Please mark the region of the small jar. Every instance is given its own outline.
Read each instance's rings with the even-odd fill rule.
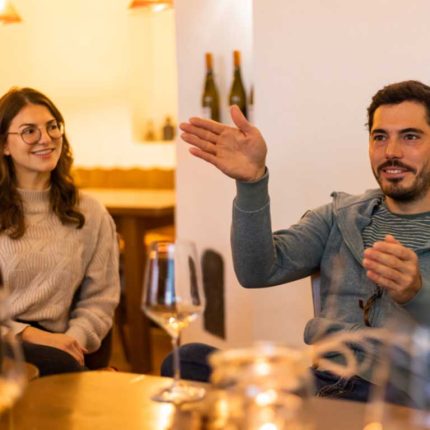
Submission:
[[[209,430],[308,430],[313,428],[312,419],[312,404],[313,382],[308,360],[304,354],[300,351],[270,343],[261,343],[251,348],[229,350],[217,352],[211,356],[209,360],[213,370],[211,381],[213,387],[209,410]]]

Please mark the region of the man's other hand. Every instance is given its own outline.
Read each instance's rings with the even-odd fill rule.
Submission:
[[[367,271],[367,277],[382,288],[387,290],[391,297],[398,303],[402,304],[407,302],[413,298],[422,287],[422,283],[417,254],[412,250],[404,246],[391,235],[387,235],[384,241],[377,241],[372,247],[365,250],[364,253],[363,266]]]

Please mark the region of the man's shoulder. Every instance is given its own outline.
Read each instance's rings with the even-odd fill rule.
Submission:
[[[352,206],[361,205],[365,205],[374,201],[382,199],[384,196],[380,189],[370,189],[361,194],[357,195],[350,194],[345,192],[340,192],[336,191],[331,193],[331,196],[333,200],[333,203],[336,209],[340,209],[347,208]]]

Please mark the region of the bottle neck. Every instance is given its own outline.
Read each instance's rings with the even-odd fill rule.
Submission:
[[[234,78],[241,78],[241,72],[240,65],[239,67],[235,67],[234,70]]]
[[[214,83],[214,77],[212,72],[208,72],[206,76],[206,80],[205,78],[206,84],[210,83],[211,85],[213,81]]]

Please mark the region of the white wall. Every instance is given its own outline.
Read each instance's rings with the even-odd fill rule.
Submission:
[[[265,136],[269,147],[268,165],[271,173],[273,228],[284,228],[296,221],[307,209],[328,202],[331,190],[341,190],[356,193],[375,185],[367,161],[366,109],[373,94],[385,84],[405,79],[417,79],[429,83],[430,59],[428,55],[430,3],[426,0],[412,0],[407,3],[384,0],[363,0],[356,2],[337,0],[287,0],[254,0],[253,41],[256,122]],[[179,116],[183,119],[198,110],[199,84],[203,77],[202,52],[208,48],[226,56],[229,47],[239,43],[248,46],[248,19],[239,12],[250,9],[249,1],[179,0],[177,4],[178,53],[180,94]],[[227,278],[229,323],[227,345],[235,345],[239,340],[260,339],[283,340],[291,344],[300,344],[304,325],[312,314],[309,280],[258,291],[241,290],[229,266]],[[223,251],[227,265],[231,264],[228,242],[231,202],[234,192],[234,185],[208,166],[191,158],[182,146],[178,150],[178,232],[195,238],[202,248],[211,247]],[[193,328],[187,338],[212,339]]]
[[[362,0],[358,2],[346,2],[338,0],[316,1],[288,0],[254,0],[256,107],[258,121],[269,144],[268,164],[271,171],[271,191],[274,228],[282,228],[294,222],[308,209],[329,201],[330,192],[337,189],[357,194],[365,189],[376,186],[368,164],[367,152],[366,109],[373,94],[385,84],[406,79],[417,79],[430,83],[430,58],[426,55],[430,33],[427,17],[430,13],[430,2],[423,0],[412,0],[405,8],[405,3],[382,0]],[[294,342],[310,312],[310,308],[307,304],[308,280],[262,293],[255,303],[255,314],[271,315],[264,325],[258,324],[255,332],[257,337],[276,336]]]
[[[192,116],[200,115],[200,102],[204,77],[204,52],[211,51],[214,55],[215,78],[224,104],[222,115],[227,120],[227,96],[233,71],[232,64],[232,50],[239,49],[242,53],[245,86],[249,87],[251,79],[251,51],[252,47],[251,4],[249,0],[180,0],[175,3],[176,13],[179,102],[179,119],[184,120]],[[210,166],[191,158],[184,143],[177,146],[177,199],[178,203],[176,215],[178,235],[196,240],[201,251],[210,248],[223,254],[225,262],[225,275],[227,310],[227,332],[229,344],[247,343],[252,337],[252,323],[246,316],[250,314],[251,297],[247,292],[239,287],[233,273],[229,245],[229,222],[231,215],[231,204],[234,194],[234,183],[221,175]],[[196,339],[220,346],[225,344],[213,336],[201,333],[199,320],[184,331],[184,340]]]

